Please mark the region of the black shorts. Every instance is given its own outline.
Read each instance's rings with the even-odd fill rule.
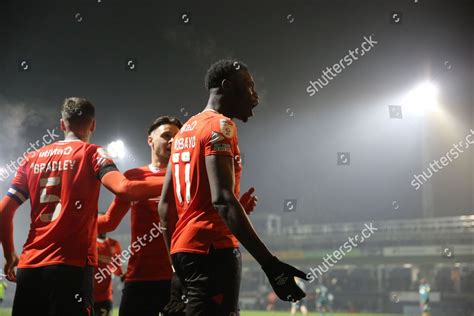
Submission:
[[[173,265],[177,274],[187,291],[186,316],[228,316],[239,315],[238,303],[239,297],[242,265],[241,262],[241,254],[238,248],[228,248],[226,249],[211,249],[209,254],[197,254],[181,252],[172,255]]]
[[[105,301],[95,302],[94,303],[94,316],[112,316],[112,314],[113,302],[108,300]]]
[[[160,312],[162,312],[164,307],[168,302],[170,298],[170,288],[171,280],[166,280],[162,281],[139,281],[125,282],[124,288],[122,292],[122,297],[119,312],[119,316],[156,316]]]
[[[50,316],[93,316],[93,267],[88,266],[84,267],[78,267],[66,265],[53,265],[35,268],[17,268],[17,282],[12,311],[12,316],[29,316],[33,315]]]

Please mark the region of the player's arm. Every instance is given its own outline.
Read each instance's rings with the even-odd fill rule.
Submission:
[[[93,169],[98,178],[106,188],[121,199],[128,201],[135,201],[144,200],[158,196],[161,190],[162,182],[161,177],[153,177],[147,180],[129,180],[119,171],[112,159],[103,148],[93,145],[88,150],[89,159]]]
[[[26,190],[22,190],[17,187],[12,185],[7,194],[0,202],[0,238],[2,243],[5,260],[4,271],[7,280],[14,282],[16,282],[16,277],[15,268],[18,263],[18,259],[14,244],[14,233],[13,220],[15,212],[28,197]],[[17,177],[14,181],[19,177]]]
[[[98,217],[97,225],[99,234],[104,233],[110,232],[116,229],[125,215],[128,211],[132,202],[122,200],[117,197],[116,196],[111,203],[106,213]]]
[[[164,228],[162,233],[164,238],[165,245],[169,255],[171,246],[171,238],[175,228],[178,218],[173,188],[172,175],[172,166],[171,162],[168,166],[164,180],[160,201],[158,206],[158,210],[160,218],[160,226]]]
[[[120,256],[122,251],[121,248],[120,243],[117,241],[115,241],[114,250],[114,255],[117,256],[117,255]],[[114,272],[115,275],[117,276],[121,276],[123,275],[122,264],[121,266],[120,264]]]
[[[13,198],[7,195],[0,202],[0,237],[2,244],[5,260],[4,273],[6,276],[7,280],[15,282],[16,281],[16,277],[14,269],[18,262],[18,258],[15,251],[13,233],[14,232],[13,225],[13,220],[15,212],[19,208],[20,204]]]
[[[160,226],[164,228],[162,232],[166,248],[169,255],[171,247],[171,238],[175,228],[178,217],[176,208],[172,177],[172,164],[169,163],[165,177],[158,209],[160,218]],[[178,315],[182,314],[185,308],[185,304],[182,299],[182,296],[185,292],[183,287],[173,268],[173,274],[171,282],[170,295],[170,300],[164,308],[165,314],[174,315]],[[171,265],[171,257],[170,260]]]
[[[273,256],[257,235],[248,218],[244,209],[235,196],[234,191],[234,174],[233,161],[232,157],[220,155],[211,155],[205,157],[206,167],[211,191],[212,203],[214,207],[232,232],[256,260],[262,267],[272,261]]]
[[[103,185],[110,191],[120,199],[128,201],[135,201],[146,200],[150,198],[158,196],[163,183],[162,177],[153,177],[147,180],[130,180],[125,177],[115,166],[110,166],[114,169],[103,174],[100,178]]]
[[[0,239],[2,243],[5,258],[4,273],[8,281],[16,282],[16,277],[15,268],[18,263],[18,258],[15,251],[13,233],[14,233],[13,222],[14,215],[16,211],[29,197],[28,185],[26,172],[27,164],[27,160],[18,167],[16,174],[6,195],[0,202]]]
[[[169,255],[171,248],[171,238],[175,229],[178,218],[178,213],[176,209],[176,204],[174,196],[173,180],[172,171],[171,173],[172,164],[169,164],[167,169],[161,194],[160,202],[158,205],[158,212],[160,215],[160,226],[164,228],[162,232],[166,248]],[[183,313],[186,306],[182,299],[183,294],[185,293],[184,288],[175,272],[171,261],[171,257],[169,257],[170,263],[173,270],[173,277],[171,278],[170,299],[168,303],[163,309],[166,315],[180,315]]]
[[[230,230],[262,267],[278,297],[283,300],[290,301],[300,300],[306,295],[296,284],[294,280],[294,276],[307,280],[305,273],[291,266],[280,261],[272,255],[265,245],[258,236],[251,224],[245,211],[240,203],[235,196],[234,191],[234,166],[233,157],[222,155],[209,155],[205,157],[205,161],[213,205]]]

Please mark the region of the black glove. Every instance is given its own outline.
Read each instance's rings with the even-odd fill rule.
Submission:
[[[174,272],[171,281],[170,300],[163,310],[165,315],[184,315],[185,303],[187,302],[186,295],[184,288],[175,272]]]
[[[292,266],[287,264],[280,261],[274,256],[272,262],[262,267],[273,289],[279,298],[284,301],[289,301],[293,302],[298,301],[305,297],[306,295],[297,285],[294,279],[295,276],[308,281],[306,274]]]

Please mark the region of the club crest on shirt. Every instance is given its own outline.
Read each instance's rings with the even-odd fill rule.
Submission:
[[[235,130],[234,126],[233,126],[232,122],[227,119],[220,119],[220,131],[224,136],[228,138],[232,138],[234,136]]]

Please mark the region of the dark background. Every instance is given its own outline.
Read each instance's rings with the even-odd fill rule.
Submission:
[[[208,97],[203,82],[205,71],[211,63],[220,58],[239,58],[248,64],[254,76],[261,101],[255,116],[245,124],[238,122],[240,146],[244,156],[243,190],[255,185],[260,202],[253,218],[262,230],[264,217],[270,213],[282,215],[283,224],[345,222],[448,216],[474,214],[474,152],[469,149],[447,167],[437,173],[417,192],[410,184],[414,174],[420,174],[433,159],[438,159],[474,129],[474,18],[474,1],[425,0],[411,1],[240,1],[236,4],[222,1],[90,1],[2,1],[0,5],[0,119],[2,130],[0,137],[0,167],[22,154],[30,142],[41,138],[47,130],[58,126],[60,105],[66,96],[83,96],[94,102],[97,108],[98,127],[92,141],[103,146],[119,138],[125,142],[129,154],[119,164],[122,170],[149,163],[149,149],[146,143],[146,130],[155,117],[167,114],[186,120],[205,106]],[[403,97],[420,82],[430,80],[438,86],[442,112],[414,118],[403,107],[403,119],[389,119],[388,105],[400,105]],[[372,50],[344,70],[312,98],[306,91],[309,80],[316,80],[327,66],[331,66],[364,41],[363,37],[372,35],[378,43]],[[25,204],[16,216],[16,240],[25,240],[29,222],[29,207]],[[337,152],[351,152],[351,166],[337,166]],[[297,199],[296,212],[284,212],[284,199]],[[105,191],[100,203],[101,209],[106,209],[113,196]],[[401,24],[389,23],[392,11],[402,12]],[[126,69],[128,59],[135,59],[136,68],[133,72]],[[24,60],[29,61],[29,71],[21,71],[19,64]],[[0,183],[1,190],[6,191],[10,178]],[[118,231],[129,232],[128,219]],[[191,20],[185,25],[181,14],[187,14]]]

